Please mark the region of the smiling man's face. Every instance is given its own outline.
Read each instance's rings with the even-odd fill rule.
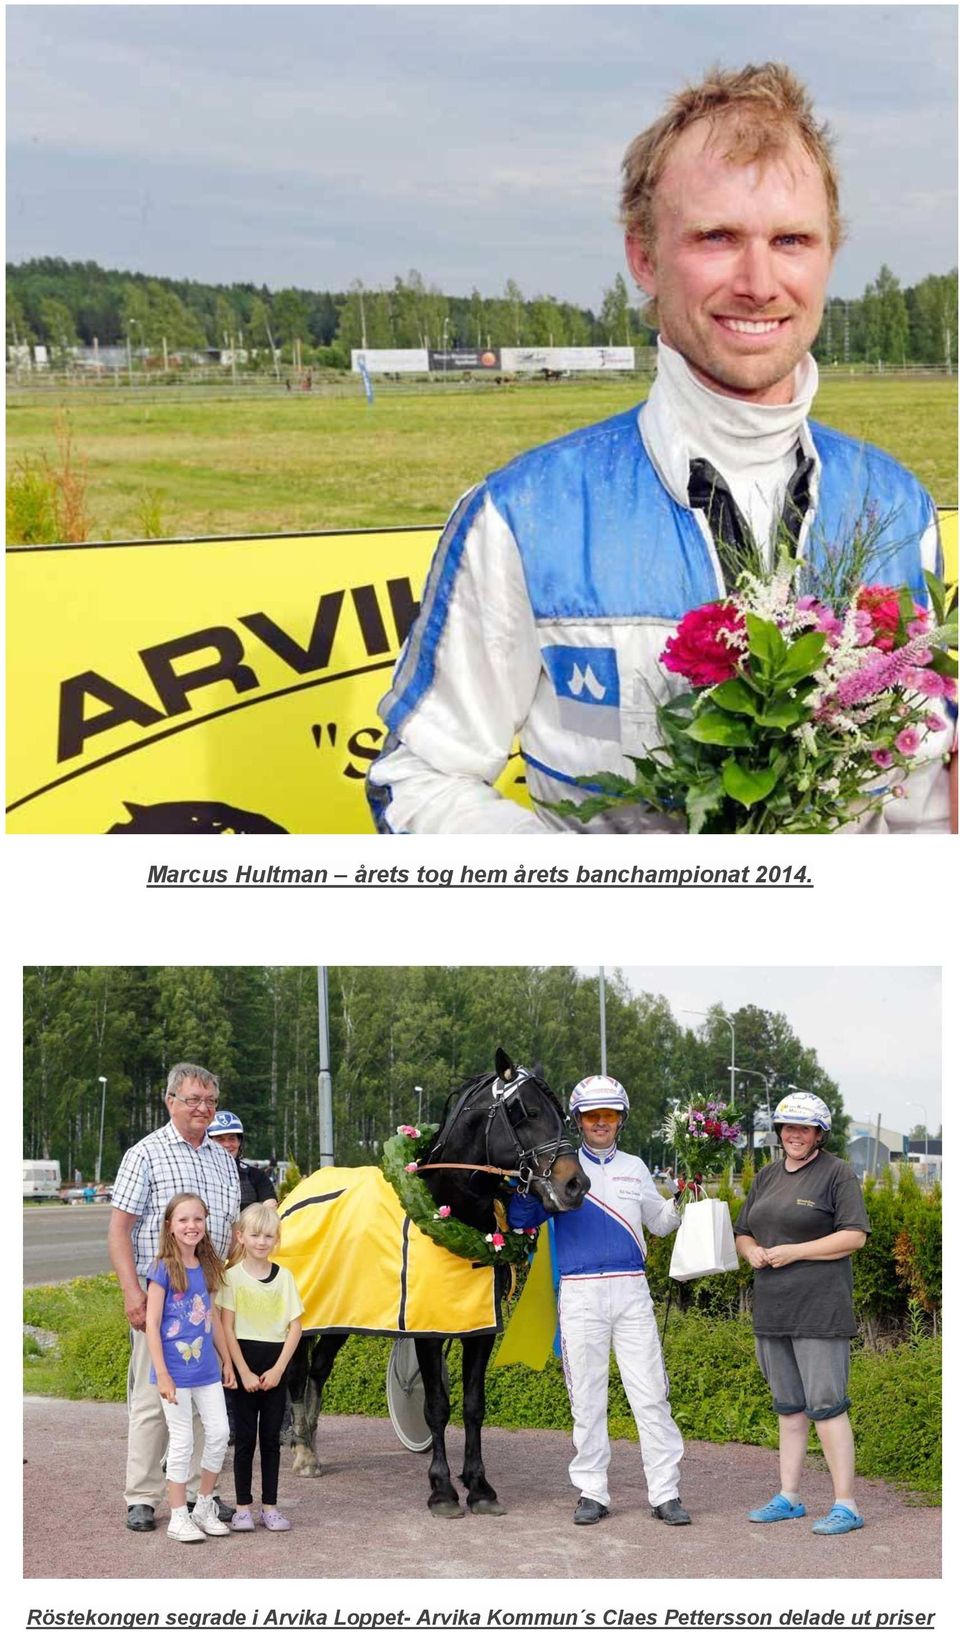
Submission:
[[[723,140],[711,144],[708,124],[699,120],[684,130],[671,151],[654,196],[655,240],[645,248],[637,237],[627,236],[627,258],[636,282],[656,301],[662,340],[681,353],[697,377],[713,391],[759,403],[787,403],[793,398],[795,366],[809,349],[819,330],[832,258],[828,201],[822,175],[796,137],[791,137],[780,157],[739,166],[722,157]]]

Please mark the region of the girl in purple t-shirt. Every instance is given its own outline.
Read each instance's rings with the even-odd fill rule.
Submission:
[[[229,1430],[222,1386],[237,1386],[214,1298],[223,1278],[223,1267],[206,1232],[207,1207],[197,1194],[180,1192],[171,1199],[164,1213],[157,1259],[147,1275],[146,1336],[152,1363],[151,1380],[157,1383],[168,1428],[167,1479],[171,1516],[167,1534],[185,1543],[230,1533],[218,1517],[213,1491],[225,1456]],[[204,1440],[198,1498],[191,1518],[186,1505],[186,1485],[192,1453],[194,1404],[203,1422]]]

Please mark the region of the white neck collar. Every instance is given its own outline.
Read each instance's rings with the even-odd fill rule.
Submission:
[[[752,481],[763,481],[764,471],[769,470],[774,481],[780,477],[784,463],[799,443],[805,455],[816,455],[805,422],[819,382],[816,362],[808,352],[795,369],[793,399],[784,405],[757,404],[714,392],[696,378],[683,356],[659,338],[657,376],[639,420],[643,441],[663,483],[679,503],[687,506],[690,458],[706,458],[731,486],[748,471]]]

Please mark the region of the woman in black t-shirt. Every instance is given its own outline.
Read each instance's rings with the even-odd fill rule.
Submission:
[[[847,1390],[850,1338],[856,1334],[851,1257],[864,1244],[870,1227],[860,1187],[851,1167],[821,1147],[831,1128],[831,1113],[823,1100],[811,1093],[792,1091],[777,1105],[773,1121],[785,1157],[758,1172],[735,1226],[739,1253],[754,1267],[754,1327],[757,1358],[771,1390],[779,1422],[780,1493],[749,1515],[752,1522],[767,1523],[806,1516],[798,1493],[810,1425],[813,1420],[834,1485],[834,1504],[829,1514],[812,1525],[816,1534],[838,1535],[863,1526],[853,1493],[855,1459]]]

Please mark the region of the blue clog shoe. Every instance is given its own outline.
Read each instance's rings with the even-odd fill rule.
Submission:
[[[750,1522],[763,1523],[771,1523],[791,1519],[800,1518],[806,1516],[806,1510],[802,1503],[794,1505],[779,1493],[762,1507],[752,1511],[748,1514]]]
[[[863,1518],[840,1503],[835,1503],[827,1516],[815,1522],[812,1527],[813,1533],[821,1535],[839,1535],[862,1528],[864,1523]]]

